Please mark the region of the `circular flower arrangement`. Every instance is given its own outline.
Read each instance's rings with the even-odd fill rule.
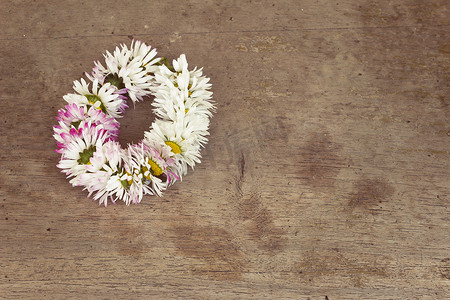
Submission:
[[[71,179],[70,183],[74,186],[84,186],[93,198],[106,206],[108,201],[115,202],[122,199],[127,205],[140,202],[145,194],[162,196],[162,191],[186,174],[188,165],[193,168],[196,163],[200,163],[200,148],[206,145],[210,118],[214,109],[210,87],[209,78],[202,76],[202,69],[189,70],[184,53],[170,65],[166,58],[156,58],[156,50],[139,41],[132,41],[130,48],[123,44],[112,53],[107,51],[104,55],[105,66],[97,61],[91,73],[86,75],[90,82],[84,80],[74,81],[74,92],[63,97],[69,104],[58,111],[58,125],[54,126],[54,137],[58,143],[56,151],[62,155],[57,166]],[[156,119],[144,135],[144,139],[137,144],[128,145],[128,149],[122,149],[117,140],[119,132],[119,124],[117,120],[128,106],[127,101],[138,102],[148,95],[154,96],[153,106]]]

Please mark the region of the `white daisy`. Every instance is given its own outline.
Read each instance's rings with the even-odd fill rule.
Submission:
[[[165,66],[161,66],[159,70],[155,75],[155,80],[157,84],[152,88],[152,93],[155,97],[154,105],[156,114],[162,118],[174,121],[179,118],[180,113],[211,117],[214,110],[214,106],[211,100],[212,92],[208,91],[211,86],[208,78],[202,76],[202,70],[188,71],[188,67],[185,56],[181,55],[179,59],[173,61],[175,71],[171,71]],[[177,117],[173,117],[176,112]]]
[[[79,175],[75,184],[78,185],[83,185],[89,192],[89,197],[95,191],[94,200],[99,200],[99,204],[104,203],[106,207],[108,198],[113,202],[117,201],[117,196],[114,197],[115,192],[109,183],[110,181],[118,178],[118,174],[122,173],[122,165],[123,151],[118,142],[110,141],[97,148],[90,160],[90,164],[85,167],[87,172]]]
[[[108,191],[108,196],[112,199],[110,200],[114,202],[120,199],[129,204],[130,202],[129,186],[128,182],[126,178],[124,178],[124,174],[125,176],[127,175],[122,173],[118,173],[111,176],[110,176],[107,182],[105,190]],[[130,180],[130,186],[132,182]]]
[[[175,123],[174,129],[184,131],[182,136],[193,136],[195,141],[203,145],[207,142],[206,136],[208,135],[210,109],[200,105],[196,106],[186,106],[187,103],[181,91],[179,91],[172,89],[166,94],[159,93],[160,98],[155,98],[154,106],[156,107],[154,110],[155,114],[163,120]]]
[[[133,40],[130,47],[130,51],[132,52],[131,61],[135,61],[135,60],[139,61],[148,73],[152,73],[155,69],[156,65],[162,58],[155,58],[157,53],[156,49],[151,49],[151,46],[144,43],[138,40]],[[123,48],[127,49],[126,45],[122,44]]]
[[[133,173],[133,184],[143,190],[143,194],[156,194],[160,196],[163,194],[160,192],[167,188],[167,183],[160,178],[164,174],[167,165],[165,160],[161,158],[161,157],[154,148],[149,147],[143,143],[132,145],[128,148],[128,153],[129,159]],[[133,199],[137,193],[131,189],[130,194]]]
[[[77,182],[73,185],[84,185],[87,190],[89,191],[88,198],[95,192],[93,199],[99,201],[99,204],[104,204],[106,207],[109,198],[111,202],[115,201],[108,191],[107,188],[108,181],[109,181],[112,175],[108,172],[103,170],[99,170],[92,173],[89,172],[80,174],[77,178]]]
[[[197,67],[190,71],[188,69],[188,65],[185,54],[181,54],[180,57],[172,62],[173,66],[171,71],[167,66],[163,65],[159,67],[158,74],[171,80],[175,84],[179,86],[181,85],[181,90],[188,86],[185,84],[187,83],[191,84],[191,87],[195,87],[198,85],[193,83],[193,78],[205,78],[201,83],[206,84],[210,80],[202,76],[202,69],[197,69]],[[178,78],[182,73],[185,77],[183,78]],[[186,83],[186,78],[190,80]],[[184,75],[186,72],[188,76]],[[178,81],[182,79],[185,81]],[[207,88],[211,87],[209,85]]]
[[[180,171],[179,175],[182,176],[187,172],[187,165],[193,168],[195,164],[200,162],[201,155],[200,154],[200,145],[197,140],[197,136],[190,131],[183,128],[181,124],[174,122],[157,120],[153,123],[149,132],[145,132],[145,137],[146,143],[156,142],[170,147],[174,157],[179,165]]]
[[[117,91],[122,94],[127,93],[130,99],[134,102],[143,100],[143,97],[149,94],[149,90],[152,85],[153,80],[151,75],[156,69],[155,65],[160,59],[156,57],[156,50],[142,42],[133,40],[130,49],[124,44],[114,50],[113,54],[107,51],[105,57],[106,68],[100,62],[96,62],[91,75],[86,75],[92,80],[98,79],[101,82],[109,82],[116,87]]]
[[[153,173],[159,173],[156,171],[159,167],[163,174],[159,176],[169,185],[173,184],[175,181],[180,179],[179,175],[180,171],[172,152],[171,147],[165,144],[158,143],[154,141],[150,141],[145,138],[142,142],[148,150],[148,155],[152,162],[156,164],[156,170],[152,163],[151,165]]]
[[[166,114],[174,110],[179,110],[186,114],[192,109],[191,114],[195,112],[198,115],[205,115],[211,118],[214,107],[211,100],[211,92],[200,90],[195,90],[192,94],[189,89],[181,90],[173,85],[166,77],[167,82],[162,83],[160,87],[154,89],[153,95],[155,98],[152,104],[155,108],[155,113],[162,113],[161,117],[165,119],[173,119]]]
[[[186,113],[185,103],[183,93],[176,88],[170,89],[162,90],[154,94],[155,98],[152,104],[155,108],[153,110],[156,115],[161,119],[174,121],[185,115]]]
[[[75,103],[79,106],[91,107],[100,110],[104,113],[116,118],[120,117],[120,113],[122,113],[127,106],[126,103],[119,94],[114,93],[115,89],[111,87],[110,83],[105,83],[99,90],[99,83],[97,79],[94,80],[92,84],[92,90],[89,89],[89,84],[83,79],[81,79],[81,83],[76,80],[73,87],[78,94],[67,94],[62,98],[70,104]]]
[[[91,164],[90,160],[97,148],[101,148],[108,136],[108,132],[102,128],[86,122],[83,126],[76,131],[71,132],[70,137],[72,139],[67,145],[57,166],[70,178],[75,176],[75,181],[73,178],[70,182],[75,184],[77,182],[76,177],[81,174],[87,172],[87,166]]]

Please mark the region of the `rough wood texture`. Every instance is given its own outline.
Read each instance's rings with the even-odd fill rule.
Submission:
[[[1,199],[0,298],[187,298],[324,299],[442,299],[450,297],[450,241],[449,234],[450,146],[449,73],[450,59],[450,6],[447,0],[414,1],[325,0],[247,1],[0,1],[0,124],[0,193]],[[160,55],[173,58],[185,52],[191,65],[202,66],[212,81],[218,109],[212,121],[210,142],[203,153],[203,162],[183,180],[168,190],[163,198],[145,197],[141,205],[111,205],[105,208],[86,198],[87,192],[72,187],[55,166],[58,159],[52,134],[56,111],[65,104],[61,96],[71,91],[72,82],[93,66],[105,49],[112,50],[119,42],[129,43],[131,37],[146,41],[158,49]],[[149,101],[130,110],[122,120],[121,143],[139,140],[154,117],[147,117],[151,107]]]

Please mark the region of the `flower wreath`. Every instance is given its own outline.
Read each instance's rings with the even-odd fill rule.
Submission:
[[[68,94],[63,97],[69,104],[58,111],[58,125],[54,126],[54,137],[58,143],[56,151],[62,155],[57,167],[71,179],[70,183],[74,186],[84,186],[93,198],[106,206],[108,201],[122,200],[127,204],[140,202],[145,194],[161,196],[163,190],[187,173],[187,166],[194,167],[195,163],[200,163],[200,148],[206,145],[210,118],[214,109],[210,87],[209,78],[202,76],[202,69],[189,70],[185,55],[181,55],[171,66],[166,58],[156,58],[156,50],[142,42],[133,40],[129,49],[125,44],[121,44],[112,54],[108,51],[104,54],[106,67],[97,61],[91,73],[85,75],[92,82],[88,83],[83,79],[74,81],[75,94]],[[148,95],[154,95],[153,107],[156,119],[145,133],[142,141],[137,144],[128,145],[127,149],[122,149],[117,140],[119,132],[119,124],[117,120],[128,106],[127,101],[138,102]]]

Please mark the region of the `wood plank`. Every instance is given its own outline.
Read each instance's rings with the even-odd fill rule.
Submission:
[[[7,298],[158,298],[353,299],[440,299],[449,298],[450,281],[449,193],[450,188],[449,1],[276,1],[209,1],[189,1],[182,5],[177,1],[64,1],[2,1],[0,13],[0,113],[0,296]],[[211,79],[218,110],[212,120],[210,141],[203,153],[203,162],[159,198],[146,196],[140,205],[110,205],[106,208],[86,198],[87,192],[72,187],[56,167],[58,158],[51,132],[57,110],[65,104],[61,96],[71,91],[72,82],[90,69],[105,49],[111,50],[121,42],[129,43],[132,36],[156,46],[160,55],[173,58],[185,52],[191,66],[202,66]],[[129,110],[121,121],[121,143],[137,142],[152,121],[150,99]]]

